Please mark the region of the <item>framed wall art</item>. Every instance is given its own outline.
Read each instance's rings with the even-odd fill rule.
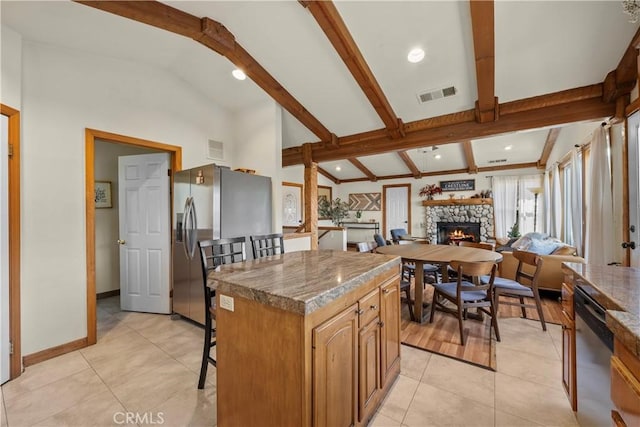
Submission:
[[[303,184],[287,182],[282,182],[282,201],[283,217],[282,215],[283,226],[299,226],[303,220]]]
[[[94,190],[95,198],[94,196],[95,204],[95,208],[112,208],[112,204],[111,181],[95,181],[94,186]]]
[[[318,185],[318,203],[323,199],[327,200],[329,202],[333,201],[332,200],[332,187],[328,186]],[[318,219],[332,219],[327,217],[322,217],[319,215]]]

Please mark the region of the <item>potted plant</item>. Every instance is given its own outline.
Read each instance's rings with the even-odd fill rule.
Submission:
[[[419,196],[421,197],[425,197],[426,195],[427,200],[433,200],[433,195],[436,194],[442,194],[442,190],[441,187],[440,187],[435,184],[427,184],[427,185],[421,188],[419,192]]]
[[[358,209],[360,210],[357,210],[355,214],[356,222],[360,222],[362,215],[362,210]]]
[[[349,208],[348,203],[344,202],[339,198],[337,198],[332,201],[328,201],[325,197],[318,202],[318,213],[320,217],[330,218],[335,226],[340,226],[343,220],[348,216]]]

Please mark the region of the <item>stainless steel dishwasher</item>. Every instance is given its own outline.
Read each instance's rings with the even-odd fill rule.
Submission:
[[[576,335],[577,418],[581,427],[593,426],[602,427],[611,425],[611,417],[610,412],[613,407],[610,396],[610,360],[613,349],[613,333],[606,327],[605,316],[606,309],[591,296],[597,294],[597,290],[586,284],[580,284],[575,287],[574,302],[576,317],[575,321]]]

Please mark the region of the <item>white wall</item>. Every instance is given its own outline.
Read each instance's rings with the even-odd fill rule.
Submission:
[[[134,63],[25,41],[23,45],[22,98],[22,318],[22,346],[24,355],[86,337],[86,286],[84,164],[84,128],[92,128],[183,147],[183,168],[212,162],[205,158],[207,139],[233,142],[231,115],[207,100],[182,81],[161,70]],[[2,63],[3,80],[6,63]]]
[[[21,49],[22,39],[21,35],[3,26],[0,28],[1,58],[1,68],[0,103],[11,107],[18,110],[21,110],[21,86],[22,78],[21,74],[22,62],[22,51]]]
[[[96,141],[95,148],[95,164],[94,175],[96,181],[110,181],[112,185],[112,208],[95,209],[95,238],[96,280],[96,293],[100,293],[120,289],[120,267],[119,258],[120,248],[116,241],[119,237],[118,156],[146,154],[156,151],[147,149],[101,141]]]

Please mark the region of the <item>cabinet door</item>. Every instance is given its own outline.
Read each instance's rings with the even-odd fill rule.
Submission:
[[[395,363],[398,363],[400,356],[400,298],[399,277],[396,278],[382,286],[381,301],[381,319],[382,323],[381,332],[381,356],[382,384],[385,384],[388,376]]]
[[[375,318],[359,332],[359,419],[360,423],[369,416],[371,411],[375,406],[376,401],[375,397],[381,388],[380,349],[380,322],[379,318]]]
[[[568,396],[573,410],[577,411],[576,377],[576,355],[575,348],[576,344],[575,331],[575,323],[566,312],[562,312],[562,379],[563,385]]]
[[[313,330],[313,425],[317,427],[343,427],[355,425],[357,421],[358,371],[358,322],[357,303],[338,314]]]

